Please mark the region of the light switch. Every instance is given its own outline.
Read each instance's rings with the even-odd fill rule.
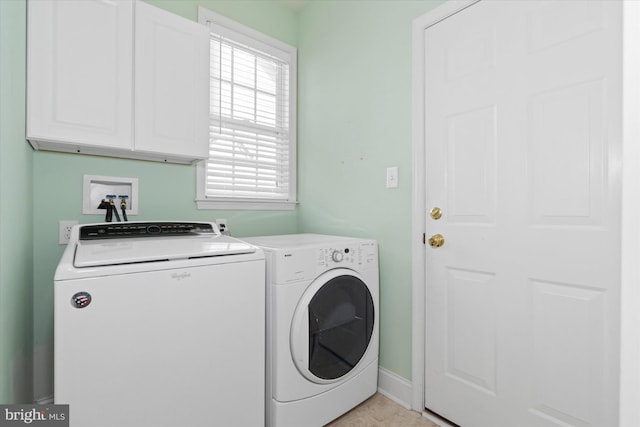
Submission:
[[[386,182],[386,188],[397,188],[398,186],[398,167],[388,167],[387,169]]]

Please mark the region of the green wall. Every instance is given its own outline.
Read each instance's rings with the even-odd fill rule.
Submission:
[[[58,220],[78,219],[82,223],[101,221],[101,216],[81,215],[82,178],[83,174],[134,177],[139,178],[139,215],[130,219],[143,220],[181,218],[203,220],[227,217],[233,235],[239,236],[311,232],[359,236],[378,239],[380,245],[381,287],[381,366],[410,379],[411,332],[410,217],[411,195],[411,20],[439,4],[441,0],[343,0],[310,0],[300,12],[294,12],[278,0],[146,0],[150,3],[195,21],[198,4],[299,47],[298,108],[298,182],[300,206],[294,211],[200,211],[195,208],[195,167],[59,153],[32,151],[24,139],[25,25],[26,0],[0,0],[2,42],[0,183],[0,403],[46,397],[52,393],[53,299],[53,273],[64,248],[57,243]],[[385,174],[387,166],[399,166],[399,189],[385,189]],[[34,354],[33,394],[31,388],[31,350]]]
[[[443,2],[435,0],[413,1],[354,1],[312,1],[300,12],[298,45],[299,49],[299,199],[299,225],[302,230],[376,238],[379,242],[380,278],[380,365],[406,378],[411,378],[411,59],[411,26],[413,20]],[[399,166],[399,188],[386,190],[386,169],[390,166]]]
[[[26,54],[25,27],[26,23],[24,2],[0,1],[0,403],[30,401],[32,397],[32,334],[33,328],[32,227],[33,219],[32,176],[33,164],[31,150],[24,139],[25,119],[25,77],[24,66]]]

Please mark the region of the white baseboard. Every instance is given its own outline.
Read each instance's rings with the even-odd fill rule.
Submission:
[[[379,367],[378,388],[378,392],[399,404],[407,409],[411,409],[412,393],[412,385],[410,381],[384,368]]]
[[[53,375],[53,343],[37,344],[33,350],[33,397],[36,403],[48,404],[53,403],[54,386]]]
[[[412,383],[408,380],[384,368],[379,367],[378,388],[378,392],[392,400],[407,409],[412,410],[411,405],[413,394],[412,387]],[[422,411],[422,416],[429,420],[440,427],[454,427],[449,422],[428,411]]]

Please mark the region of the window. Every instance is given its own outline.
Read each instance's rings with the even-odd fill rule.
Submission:
[[[205,9],[199,8],[199,20],[210,27],[210,122],[209,159],[198,164],[197,185],[197,208],[228,209],[294,209],[296,201],[296,66],[297,52],[295,48]]]

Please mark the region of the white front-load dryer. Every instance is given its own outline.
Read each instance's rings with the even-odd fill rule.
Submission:
[[[263,249],[267,263],[267,348],[266,391],[267,427],[304,427],[321,426],[345,413],[375,393],[377,389],[379,338],[379,283],[377,242],[373,240],[311,234],[253,237],[243,239]]]

